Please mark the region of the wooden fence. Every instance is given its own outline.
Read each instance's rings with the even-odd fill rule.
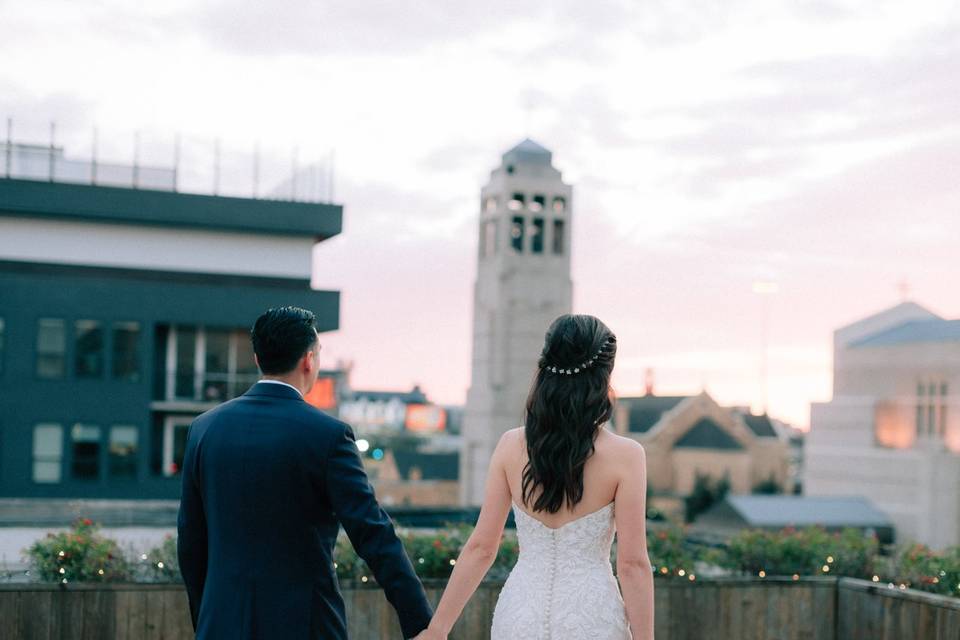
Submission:
[[[661,579],[655,581],[656,640],[955,640],[960,637],[960,600],[848,578],[816,577],[798,579],[770,577],[764,578],[698,578],[695,582]],[[142,640],[176,640],[193,638],[185,593],[181,585],[80,585],[0,584],[0,638],[7,640]],[[395,613],[376,585],[341,585],[347,609],[350,637],[354,640],[375,640],[401,637]],[[450,637],[454,640],[476,640],[488,638],[489,625],[501,584],[483,584],[469,603]],[[424,582],[430,601],[436,606],[445,583],[441,580],[428,580]]]

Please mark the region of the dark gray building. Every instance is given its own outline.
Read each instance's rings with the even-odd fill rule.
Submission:
[[[341,232],[342,209],[339,205],[198,195],[164,191],[0,178],[0,497],[173,498],[179,496],[179,469],[187,428],[195,415],[244,392],[257,378],[248,332],[257,316],[271,306],[291,304],[314,310],[321,332],[338,328],[339,292],[310,289],[312,246]]]

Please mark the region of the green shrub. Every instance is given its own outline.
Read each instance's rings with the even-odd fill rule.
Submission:
[[[695,476],[694,484],[691,494],[684,498],[685,508],[685,522],[690,523],[701,513],[707,510],[714,504],[723,500],[730,488],[729,478],[725,475],[715,482],[709,475],[703,474],[698,471]]]
[[[878,580],[943,595],[960,596],[960,547],[951,547],[939,553],[919,543],[898,545],[891,557],[883,559],[879,564],[877,571]]]
[[[878,550],[876,537],[866,537],[857,529],[847,529],[831,534],[821,527],[808,527],[797,529],[789,527],[778,532],[762,530],[746,530],[733,537],[728,543],[725,553],[720,558],[721,566],[754,575],[841,575],[853,577],[867,578],[872,575],[874,558]]]
[[[686,528],[672,524],[654,529],[650,528],[647,532],[647,542],[648,554],[655,577],[683,577],[688,579],[693,572],[695,557],[685,541]]]
[[[171,534],[167,534],[161,544],[140,555],[137,560],[137,581],[162,583],[181,582],[182,578],[180,573],[177,552],[177,539]]]
[[[114,582],[129,581],[131,577],[130,565],[114,540],[101,536],[98,532],[100,527],[87,518],[78,518],[68,532],[49,533],[24,551],[35,577],[47,582]]]

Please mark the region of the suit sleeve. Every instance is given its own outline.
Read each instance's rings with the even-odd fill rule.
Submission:
[[[177,549],[179,566],[186,588],[193,626],[196,630],[207,569],[208,542],[206,521],[200,489],[197,465],[197,451],[198,441],[193,424],[183,460],[181,498],[178,516],[178,528]]]
[[[326,474],[328,497],[355,550],[371,568],[378,583],[383,589],[388,600],[397,612],[404,637],[412,638],[428,626],[432,613],[423,588],[387,514],[379,506],[362,465],[351,427],[343,424],[343,431],[338,433],[328,456]]]

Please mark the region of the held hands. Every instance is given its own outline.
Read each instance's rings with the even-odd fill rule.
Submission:
[[[447,640],[447,634],[440,631],[432,627],[428,627],[415,637],[413,640]]]

